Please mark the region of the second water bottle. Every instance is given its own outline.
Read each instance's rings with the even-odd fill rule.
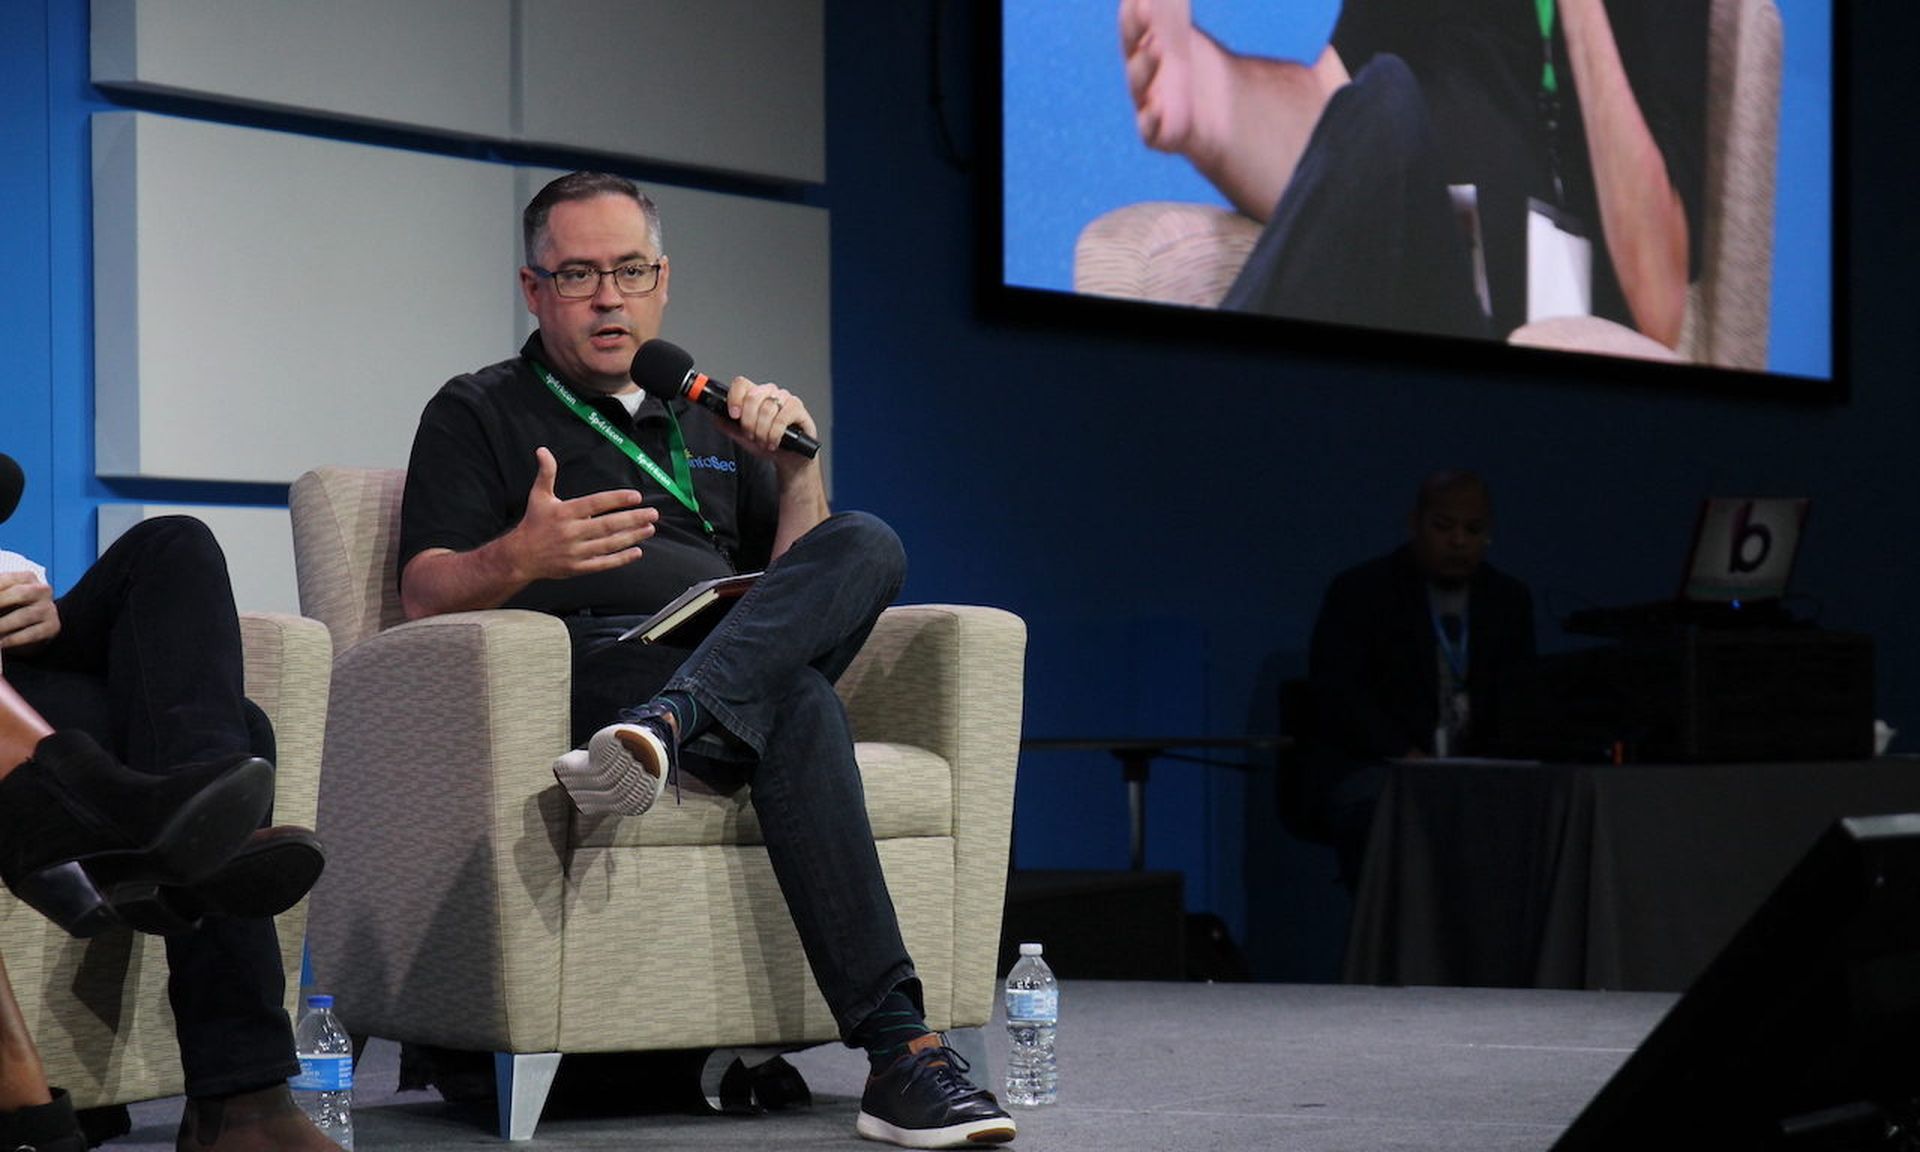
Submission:
[[[1057,1101],[1058,1071],[1055,1047],[1059,1010],[1058,982],[1043,958],[1041,943],[1021,943],[1019,960],[1012,968],[1006,980],[1004,1005],[1010,1043],[1006,1066],[1005,1093],[1009,1104],[1024,1106],[1050,1105]]]
[[[353,1050],[351,1038],[332,1011],[333,997],[326,995],[309,996],[295,1031],[295,1048],[302,1072],[288,1083],[294,1098],[321,1133],[350,1152],[354,1149],[351,1103],[353,1072]]]

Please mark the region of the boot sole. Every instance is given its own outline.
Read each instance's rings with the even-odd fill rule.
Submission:
[[[241,761],[182,805],[145,846],[82,855],[29,873],[9,886],[15,895],[76,938],[89,938],[120,922],[109,894],[123,887],[157,883],[190,884],[209,876],[235,855],[272,806],[273,768],[266,760],[251,758]]]
[[[255,846],[250,843],[223,866],[195,885],[184,887],[142,883],[117,886],[108,899],[121,922],[139,932],[165,936],[196,930],[206,918],[255,919],[275,916],[292,907],[310,891],[324,869],[326,854],[316,838],[303,831],[288,830]]]

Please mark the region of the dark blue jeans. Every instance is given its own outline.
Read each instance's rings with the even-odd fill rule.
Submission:
[[[575,650],[573,717],[576,742],[662,691],[687,692],[718,727],[684,749],[681,767],[724,792],[748,785],[773,869],[819,986],[845,1038],[894,987],[902,987],[920,1005],[920,990],[880,867],[846,714],[834,686],[904,582],[905,558],[898,538],[884,522],[863,512],[832,516],[796,542],[692,651],[628,643],[583,656],[584,649],[634,623],[631,617],[569,617]]]
[[[1329,101],[1291,178],[1251,255],[1219,307],[1297,319],[1442,335],[1485,338],[1492,333],[1474,287],[1471,253],[1454,215],[1422,94],[1412,72],[1397,56],[1376,56]]]
[[[3,670],[8,681],[57,729],[83,729],[135,770],[160,773],[180,764],[244,753],[273,759],[273,737],[264,714],[244,698],[240,632],[224,556],[209,530],[191,517],[163,517],[141,523],[122,535],[57,603],[62,631],[46,648],[30,657],[8,656]],[[210,920],[195,933],[167,938],[170,995],[188,1096],[210,1096],[263,1087],[297,1072],[291,1026],[282,1003],[285,985],[277,936],[272,920]]]

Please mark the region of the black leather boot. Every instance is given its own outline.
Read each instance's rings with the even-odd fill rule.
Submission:
[[[83,732],[65,731],[43,738],[32,757],[0,781],[0,879],[17,896],[76,937],[89,937],[120,921],[113,907],[117,890],[136,900],[150,884],[188,885],[207,878],[235,855],[271,807],[274,769],[266,761],[244,755],[183,766],[162,776],[127,770]]]

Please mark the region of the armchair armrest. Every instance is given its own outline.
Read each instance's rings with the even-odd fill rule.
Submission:
[[[285,613],[243,613],[240,618],[244,667],[244,685],[247,696],[266,713],[273,728],[275,743],[275,794],[272,819],[276,823],[315,826],[330,692],[332,641],[327,627],[317,620]],[[302,901],[275,918],[283,971],[289,974],[284,1002],[290,1013],[297,1012],[302,954],[309,914],[309,901]]]
[[[1511,345],[1558,350],[1606,354],[1611,356],[1674,362],[1683,361],[1685,357],[1663,344],[1615,321],[1593,316],[1569,316],[1549,318],[1524,325],[1509,334],[1508,341]]]
[[[1145,202],[1116,208],[1096,218],[1083,229],[1075,245],[1074,282],[1078,292],[1208,308],[1216,307],[1234,282],[1261,234],[1262,224],[1231,209],[1199,203]]]
[[[981,1025],[990,1018],[996,981],[997,944],[1003,904],[1022,711],[1025,625],[1010,612],[982,606],[916,605],[888,609],[838,684],[857,740],[906,744],[931,750],[951,762],[954,782],[953,812],[955,848],[955,960],[950,1025]],[[929,1018],[942,1017],[941,1006],[929,1005]]]
[[[284,613],[243,613],[240,618],[247,696],[266,713],[273,726],[276,746],[276,785],[274,815],[276,822],[311,826],[316,816],[322,754],[328,710],[332,656],[331,636],[320,621]]]
[[[492,610],[445,615],[398,625],[364,640],[335,661],[319,829],[330,850],[329,867],[314,895],[312,953],[317,979],[339,992],[344,1022],[354,1031],[451,1046],[504,1051],[550,1051],[557,1041],[559,946],[570,808],[550,774],[550,762],[569,742],[570,645],[562,621],[526,610]]]

